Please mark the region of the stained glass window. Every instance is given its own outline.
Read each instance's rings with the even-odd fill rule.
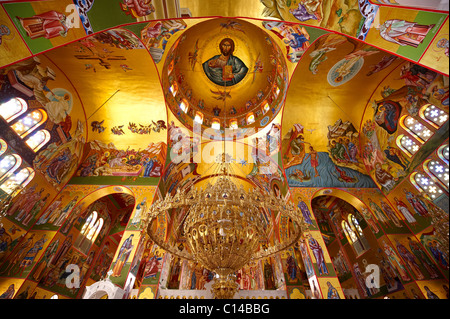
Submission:
[[[425,171],[428,171],[448,189],[449,187],[449,166],[438,160],[431,160],[423,164],[425,165],[427,170]]]
[[[17,173],[10,176],[6,181],[1,184],[0,189],[1,189],[8,194],[12,194],[15,189],[20,186],[25,187],[33,178],[35,174],[34,170],[30,168],[23,168]]]
[[[185,113],[189,112],[188,111],[188,103],[184,98],[180,103],[179,105],[181,110]]]
[[[448,164],[449,162],[449,145],[447,144],[442,146],[441,146],[438,151],[438,156],[444,161]]]
[[[11,127],[17,134],[23,138],[24,137],[29,134],[47,119],[47,117],[46,113],[42,110],[37,109],[30,112],[23,118],[22,118],[12,125],[11,126]]]
[[[262,109],[263,107],[263,112],[264,114],[268,112],[270,110],[270,106],[268,102],[266,101],[265,101],[261,104],[263,105]]]
[[[255,117],[253,113],[249,113],[247,116],[247,124],[251,124],[255,122]]]
[[[344,220],[342,222],[342,227],[346,236],[356,253],[358,255],[362,254],[366,249],[364,244],[368,245],[367,241],[359,224],[354,215],[350,214],[348,216],[348,221]]]
[[[27,111],[28,106],[27,104],[23,99],[19,98],[15,98],[11,99],[7,102],[0,104],[0,116],[1,116],[8,122],[10,122],[22,114]]]
[[[417,187],[422,191],[424,192],[433,200],[437,198],[441,195],[443,194],[443,190],[429,177],[421,173],[416,173],[411,176],[414,182],[413,184]]]
[[[421,110],[420,114],[422,118],[423,118],[432,124],[437,128],[443,125],[448,119],[448,114],[444,111],[434,105],[430,104],[426,104]]]
[[[194,121],[198,123],[198,124],[202,124],[203,122],[203,114],[199,112],[197,112],[195,116]]]
[[[230,129],[238,129],[238,123],[236,119],[234,119],[230,121]]]
[[[220,123],[218,119],[212,119],[211,129],[212,128],[216,130],[220,130]]]
[[[37,151],[45,145],[50,139],[50,134],[47,130],[43,129],[38,131],[29,137],[26,141],[27,145],[35,152]]]
[[[169,90],[172,94],[174,97],[178,91],[178,86],[176,82],[175,82],[170,86]]]
[[[280,92],[280,88],[277,86],[274,91],[275,97],[275,98],[278,97],[278,96]]]
[[[400,135],[397,139],[397,142],[398,146],[410,156],[414,155],[419,149],[420,148],[414,140],[413,140],[408,136],[404,135]]]
[[[14,154],[15,155],[8,155],[4,157],[0,160],[0,181],[10,175],[21,165],[22,161],[22,160],[18,155]]]
[[[83,225],[83,226],[77,239],[74,244],[82,253],[87,254],[92,245],[95,241],[102,227],[104,222],[102,218],[98,218],[98,213],[94,210],[88,217]]]
[[[417,137],[419,141],[426,142],[433,134],[434,133],[416,119],[410,116],[407,116],[404,120],[404,124],[407,129],[416,137]]]
[[[0,139],[0,156],[4,153],[5,153],[8,147],[7,143],[2,139]]]
[[[356,234],[347,222],[348,221],[343,220],[342,223],[342,227],[345,233],[347,238],[350,243],[355,243],[358,239]]]
[[[359,223],[354,215],[350,214],[352,215],[349,215],[349,219],[351,223],[354,227],[359,235],[362,236],[364,235],[362,229],[359,224]]]

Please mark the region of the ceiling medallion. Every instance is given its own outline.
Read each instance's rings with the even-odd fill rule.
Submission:
[[[234,277],[234,273],[249,263],[253,261],[279,253],[299,241],[302,234],[307,228],[299,208],[289,201],[260,189],[255,188],[249,191],[245,191],[243,185],[237,186],[231,173],[231,166],[224,153],[220,162],[215,164],[217,173],[215,183],[209,183],[203,190],[193,187],[188,190],[177,189],[177,193],[173,197],[170,193],[162,200],[156,201],[150,208],[142,227],[156,244],[168,252],[181,258],[199,263],[207,269],[215,273],[216,277],[212,287],[212,292],[216,298],[232,298],[239,288]],[[279,219],[279,214],[290,217],[293,227],[288,239],[281,241],[274,235],[275,221]],[[181,222],[171,227],[171,236],[166,236],[164,232],[157,231],[159,217],[167,217]],[[263,217],[265,213],[273,214],[274,218],[267,219]]]

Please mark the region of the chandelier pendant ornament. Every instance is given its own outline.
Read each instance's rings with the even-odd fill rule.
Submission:
[[[188,190],[182,190],[178,188],[174,197],[170,193],[162,200],[157,200],[150,208],[145,220],[142,224],[142,228],[157,245],[166,251],[178,257],[198,263],[216,274],[215,281],[212,286],[212,291],[216,299],[231,299],[239,287],[234,277],[234,273],[250,262],[279,253],[298,242],[303,232],[307,228],[300,210],[292,202],[257,188],[247,192],[242,185],[238,186],[233,181],[234,177],[230,173],[230,163],[226,161],[226,155],[222,154],[222,161],[218,163],[219,171],[213,184],[209,183],[205,189],[198,189],[193,186]],[[271,220],[279,220],[279,214],[289,217],[292,222],[292,228],[288,239],[281,241],[274,234],[275,227],[274,222],[264,218],[264,211],[270,211],[271,216],[277,216]],[[181,221],[172,226],[170,236],[166,236],[164,232],[158,232],[158,217],[165,216],[173,220]]]

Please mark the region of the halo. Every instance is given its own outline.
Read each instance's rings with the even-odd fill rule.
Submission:
[[[2,34],[2,39],[7,40],[13,40],[15,37],[15,33],[11,30],[13,30],[7,23],[1,20],[0,21],[0,27],[5,27],[9,32],[6,34]]]
[[[238,43],[235,39],[236,37],[237,36],[233,34],[226,32],[228,33],[219,33],[219,36],[216,37],[215,44],[215,49],[219,55],[220,53],[221,55],[220,45],[221,41],[227,38],[232,39],[234,44],[234,49],[233,54],[235,54],[238,48]]]
[[[444,50],[444,48],[441,48],[437,47],[437,45],[441,40],[446,39],[448,42],[449,40],[449,36],[448,34],[444,34],[439,37],[435,37],[437,38],[433,41],[433,45],[430,47],[436,52],[440,52]]]

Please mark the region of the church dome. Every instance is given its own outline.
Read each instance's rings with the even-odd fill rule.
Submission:
[[[284,101],[288,83],[288,70],[281,49],[275,42],[262,28],[244,20],[222,18],[209,20],[198,24],[185,31],[175,42],[168,52],[162,72],[162,81],[168,107],[183,124],[199,133],[208,129],[207,136],[226,133],[227,138],[234,136],[238,138],[251,135],[258,128],[266,127],[278,113]]]

